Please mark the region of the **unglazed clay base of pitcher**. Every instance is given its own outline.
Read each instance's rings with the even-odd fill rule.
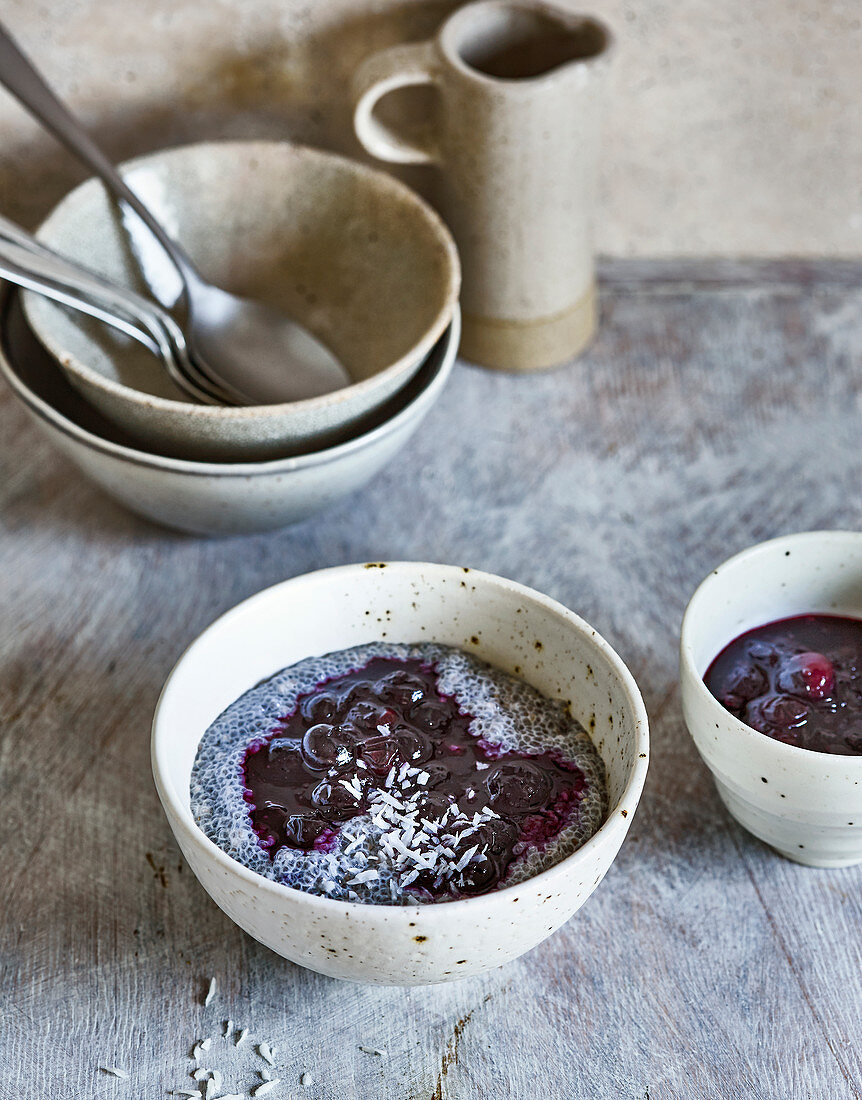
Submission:
[[[566,311],[546,318],[525,320],[494,319],[463,313],[464,327],[459,353],[461,357],[480,366],[519,372],[546,369],[563,365],[581,354],[594,338],[597,325],[597,298],[595,284],[591,284],[588,292]]]

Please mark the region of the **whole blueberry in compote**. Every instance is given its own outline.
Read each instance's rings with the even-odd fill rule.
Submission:
[[[862,755],[862,620],[819,614],[794,617],[754,628],[733,641],[714,659],[704,678],[707,687],[725,708],[758,731],[783,742],[819,752],[847,755]]]
[[[750,701],[756,699],[767,691],[769,684],[767,676],[761,667],[750,658],[736,665],[727,676],[721,701],[728,709],[737,710]]]
[[[831,695],[835,683],[834,668],[831,662],[822,654],[813,652],[804,652],[784,661],[777,677],[777,686],[784,691],[812,699],[825,699]]]

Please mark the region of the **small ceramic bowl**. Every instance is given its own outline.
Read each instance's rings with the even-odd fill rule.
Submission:
[[[175,386],[155,358],[129,338],[29,291],[22,298],[31,327],[82,395],[145,447],[176,457],[201,460],[260,461],[322,448],[347,437],[365,415],[381,406],[409,381],[452,320],[460,284],[459,262],[451,235],[435,212],[411,190],[387,174],[332,154],[281,142],[228,142],[184,146],[132,160],[121,168],[127,180],[187,250],[205,276],[220,286],[281,307],[331,346],[354,380],[352,385],[318,398],[268,406],[229,408],[193,404]],[[69,193],[37,232],[45,244],[113,279],[173,305],[181,289],[177,274],[147,230],[133,218],[125,222],[99,182],[91,179]]]
[[[377,413],[365,431],[342,444],[308,455],[257,463],[204,463],[171,458],[141,450],[74,391],[55,363],[34,338],[15,303],[15,296],[6,293],[0,304],[0,372],[27,409],[37,426],[85,475],[128,509],[165,526],[200,535],[231,535],[274,529],[307,518],[365,484],[405,445],[439,397],[454,365],[460,335],[460,317],[458,312],[416,376]]]
[[[825,754],[779,742],[753,729],[729,713],[707,689],[702,678],[714,658],[732,639],[759,625],[805,613],[830,613],[862,618],[862,532],[824,531],[785,536],[751,547],[722,564],[703,581],[688,604],[682,624],[680,669],[683,707],[686,724],[728,810],[750,832],[792,860],[817,867],[838,867],[862,862],[862,757]]]
[[[190,866],[213,900],[244,930],[282,956],[326,975],[362,982],[407,985],[441,982],[476,974],[516,958],[548,937],[584,903],[606,874],[628,830],[644,784],[648,751],[647,715],[635,681],[618,656],[589,625],[561,605],[519,584],[465,568],[424,563],[372,563],[335,568],[301,576],[260,592],[218,619],[186,651],[168,678],[156,710],[152,739],[152,764],[157,788],[173,832]],[[564,699],[592,735],[607,768],[611,809],[605,822],[583,847],[550,869],[518,885],[468,899],[403,907],[347,903],[313,895],[264,879],[229,857],[198,828],[190,811],[189,781],[200,737],[221,711],[255,683],[304,658],[384,638],[390,642],[432,641],[460,647],[529,682],[548,696]]]

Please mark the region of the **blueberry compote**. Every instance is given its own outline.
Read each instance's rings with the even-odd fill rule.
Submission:
[[[748,631],[728,645],[713,661],[704,678],[707,687],[727,709],[753,728],[787,744],[825,753],[862,756],[862,620],[819,614],[800,616],[775,622]]]
[[[322,852],[334,844],[341,826],[360,815],[368,815],[380,832],[381,853],[399,868],[399,886],[433,899],[484,893],[500,883],[513,859],[528,847],[540,848],[572,821],[587,785],[583,770],[557,752],[507,751],[470,733],[471,715],[461,710],[455,698],[441,693],[434,667],[421,661],[377,657],[358,669],[324,681],[297,698],[295,707],[269,738],[252,742],[243,759],[244,792],[254,830],[271,859],[283,848]],[[367,883],[379,874],[373,865],[363,866],[347,884]]]

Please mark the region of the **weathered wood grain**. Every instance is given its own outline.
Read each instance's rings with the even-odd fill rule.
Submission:
[[[676,645],[682,606],[711,565],[760,538],[805,528],[861,526],[862,264],[638,263],[604,264],[603,322],[599,341],[582,361],[555,374],[510,378],[461,365],[411,449],[362,493],[324,516],[277,535],[207,542],[169,534],[125,514],[92,489],[35,435],[8,393],[0,394],[0,608],[0,853],[0,1097],[155,1098],[189,1083],[190,1047],[228,1017],[278,1046],[283,1087],[270,1096],[341,1100],[605,1100],[770,1100],[862,1097],[862,897],[862,869],[815,871],[786,863],[735,826],[721,807],[682,724],[676,688]],[[220,611],[266,584],[320,566],[382,557],[427,559],[476,565],[534,585],[579,611],[617,647],[637,676],[651,712],[654,750],[650,779],[631,834],[602,888],[563,930],[519,963],[461,985],[417,990],[368,989],[337,983],[285,963],[238,931],[211,903],[183,865],[153,791],[148,762],[148,726],[159,687],[180,650]],[[249,1044],[234,1050],[215,1038],[209,1063],[226,1073],[225,1089],[251,1081],[260,1062]],[[105,1063],[128,1069],[129,1082],[99,1074]],[[209,1009],[201,1001],[212,975],[219,990]]]

